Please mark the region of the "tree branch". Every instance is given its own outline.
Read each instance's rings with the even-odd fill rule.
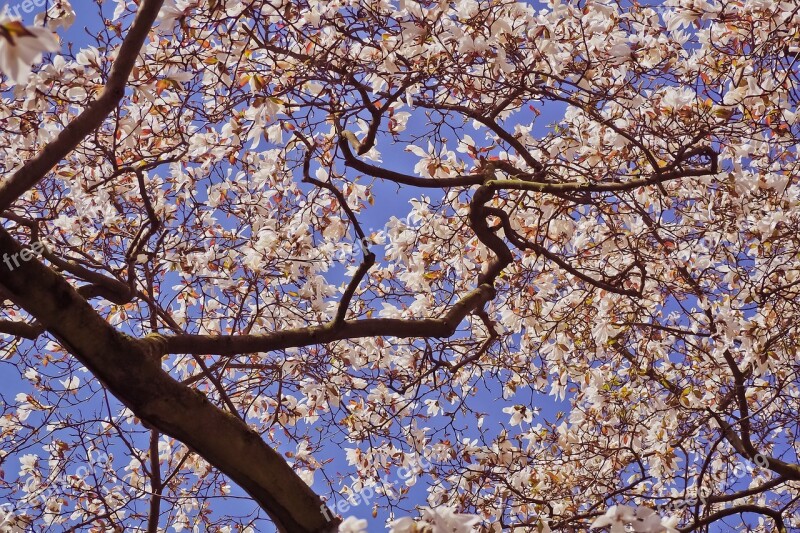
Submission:
[[[751,504],[744,504],[715,512],[694,523],[691,527],[680,530],[687,532],[697,530],[716,521],[731,515],[745,513],[754,513],[768,516],[774,520],[777,533],[786,533],[785,526],[780,511],[775,510],[757,505]]]
[[[371,319],[351,321],[339,320],[342,311],[341,306],[335,320],[324,325],[293,329],[260,335],[176,335],[163,337],[162,349],[158,355],[174,353],[189,354],[213,354],[223,356],[231,356],[243,353],[255,353],[327,343],[335,341],[377,336],[402,338],[425,337],[445,338],[454,334],[459,323],[470,313],[480,309],[495,296],[494,282],[504,268],[513,261],[513,256],[507,245],[491,231],[486,220],[488,212],[485,204],[493,197],[494,189],[483,186],[477,189],[470,203],[469,221],[479,240],[494,252],[495,257],[478,277],[479,286],[461,299],[441,318],[432,318],[416,320],[390,319]],[[360,268],[361,275],[366,272],[370,262],[366,261]],[[353,283],[361,280],[357,274],[347,291],[355,290]]]
[[[31,340],[38,338],[44,331],[44,326],[37,322],[30,324],[23,322],[4,320],[0,320],[0,334],[7,334]]]
[[[458,325],[468,314],[494,297],[495,291],[489,284],[482,284],[456,303],[443,318],[414,320],[396,319],[381,319],[347,320],[338,323],[330,322],[324,325],[284,330],[268,334],[254,335],[173,335],[164,337],[163,350],[158,354],[213,354],[223,356],[231,356],[243,353],[267,352],[295,347],[301,347],[327,343],[336,341],[378,336],[403,338],[420,337],[446,338],[454,333]]]
[[[151,467],[150,470],[151,497],[148,520],[147,533],[158,533],[158,529],[163,488],[164,486],[161,479],[161,469],[159,455],[159,433],[155,430],[151,430],[149,451]]]
[[[424,188],[442,188],[475,185],[482,183],[485,180],[481,174],[475,174],[458,176],[453,178],[423,178],[394,171],[375,166],[365,162],[354,155],[351,150],[347,140],[340,136],[339,146],[344,157],[344,161],[345,165],[367,175],[401,184]]]

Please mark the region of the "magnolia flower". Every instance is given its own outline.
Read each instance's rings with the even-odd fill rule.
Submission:
[[[80,380],[77,376],[73,376],[66,380],[58,380],[64,387],[66,391],[77,391],[80,385]]]
[[[510,422],[512,426],[521,425],[522,422],[530,423],[532,421],[532,417],[535,412],[529,408],[523,405],[514,405],[514,406],[501,409],[503,412],[512,416]]]
[[[21,533],[25,530],[14,523],[19,523],[18,519],[15,515],[15,509],[9,504],[2,504],[0,507],[0,532],[5,533]]]
[[[166,0],[159,12],[157,19],[159,23],[159,29],[163,31],[171,29],[176,20],[180,19],[186,16],[193,2],[189,0]]]
[[[76,15],[69,0],[54,0],[45,13],[41,13],[34,18],[35,24],[41,24],[46,21],[47,28],[54,31],[60,27],[65,29],[69,29],[75,21]]]
[[[339,533],[367,533],[367,521],[363,519],[359,519],[353,516],[351,516],[346,519],[340,524],[338,529]]]
[[[591,525],[590,529],[611,526],[610,533],[626,533],[626,525],[636,519],[635,508],[626,505],[614,505],[607,510],[606,514],[596,519]]]
[[[677,530],[673,527],[677,521],[673,519],[662,519],[652,508],[638,506],[634,507],[626,505],[614,505],[607,510],[606,514],[597,518],[592,524],[590,529],[592,529],[610,526],[610,533],[625,533],[628,525],[632,526],[634,532],[639,533],[677,533]]]
[[[609,48],[608,52],[614,62],[618,64],[623,62],[628,59],[632,56],[632,50],[628,44],[624,43],[617,43]]]
[[[467,533],[475,530],[480,521],[480,517],[477,515],[457,513],[454,508],[441,506],[436,508],[424,507],[421,508],[423,521],[428,523],[433,526],[434,531],[438,533]]]
[[[56,52],[59,48],[59,43],[54,34],[47,29],[34,27],[26,27],[19,22],[2,19],[0,23],[0,72],[4,73],[15,85],[25,82],[31,70],[32,65],[40,61],[44,52]]]
[[[700,15],[693,10],[686,9],[682,9],[677,11],[666,11],[663,16],[668,30],[671,31],[679,30],[681,28],[690,26],[694,21],[698,19]]]
[[[416,530],[416,522],[412,518],[408,517],[403,517],[392,521],[389,525],[390,529],[390,533],[414,533]]]
[[[408,517],[397,519],[389,523],[390,533],[412,533],[425,530],[435,533],[467,533],[475,531],[481,520],[478,515],[456,513],[453,507],[440,507],[435,509],[430,507],[421,507],[421,517],[418,521]]]
[[[661,533],[665,532],[672,533],[677,533],[677,530],[670,526],[674,525],[671,521],[668,525],[666,520],[661,518],[653,509],[646,507],[636,507],[636,517],[632,524],[633,530],[638,533]]]
[[[22,475],[28,473],[34,472],[38,461],[38,456],[34,454],[26,454],[19,458],[19,461],[21,465],[19,473]]]
[[[460,40],[458,51],[460,53],[484,53],[489,48],[484,37],[478,36],[474,38],[468,34],[465,34]]]

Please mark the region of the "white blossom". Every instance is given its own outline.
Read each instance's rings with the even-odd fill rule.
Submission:
[[[56,52],[59,48],[59,44],[55,35],[47,29],[36,27],[26,27],[16,20],[0,19],[0,71],[16,84],[24,83],[30,74],[32,65],[41,61],[43,52]]]
[[[359,519],[355,517],[351,516],[343,521],[339,526],[338,533],[367,533],[367,520],[363,519]]]
[[[648,507],[639,506],[635,507],[626,505],[614,505],[609,508],[604,515],[597,518],[592,524],[590,529],[609,527],[609,533],[624,533],[628,531],[627,527],[631,526],[636,533],[678,533],[672,526],[675,525],[673,520],[662,519],[654,510]]]

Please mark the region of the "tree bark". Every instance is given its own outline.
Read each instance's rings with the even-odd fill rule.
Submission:
[[[147,425],[184,443],[240,486],[268,513],[280,531],[290,533],[320,533],[335,531],[338,522],[321,500],[276,451],[269,447],[256,432],[239,419],[215,406],[202,394],[173,380],[160,366],[163,339],[156,337],[136,339],[117,330],[105,321],[66,280],[33,257],[12,270],[0,260],[0,282],[13,302],[31,314],[116,397]],[[22,248],[5,229],[0,229],[0,254],[18,254]]]

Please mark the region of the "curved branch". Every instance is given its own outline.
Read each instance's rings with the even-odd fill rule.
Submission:
[[[777,532],[782,533],[786,533],[786,529],[780,511],[753,504],[745,504],[715,512],[694,523],[691,527],[680,530],[685,532],[694,531],[723,518],[731,515],[745,513],[754,513],[769,516],[775,523]]]
[[[510,250],[503,240],[496,235],[489,227],[486,219],[491,210],[485,206],[493,197],[495,190],[487,186],[481,186],[476,191],[470,203],[469,222],[478,239],[495,253],[496,257],[479,277],[479,282],[486,280],[494,280],[506,266],[513,262],[513,256]]]
[[[375,263],[376,258],[375,254],[364,249],[364,259],[356,271],[346,289],[339,303],[336,315],[333,324],[341,324],[344,320],[351,300],[358,286],[368,271]]]
[[[501,219],[502,224],[505,234],[512,243],[520,249],[529,249],[538,255],[542,255],[547,259],[555,263],[562,269],[576,277],[596,287],[610,292],[633,297],[640,296],[644,286],[643,281],[639,290],[624,289],[602,280],[597,280],[575,268],[566,261],[550,251],[544,246],[528,240],[515,231],[511,226],[507,213],[498,208],[493,208],[487,211]]]

